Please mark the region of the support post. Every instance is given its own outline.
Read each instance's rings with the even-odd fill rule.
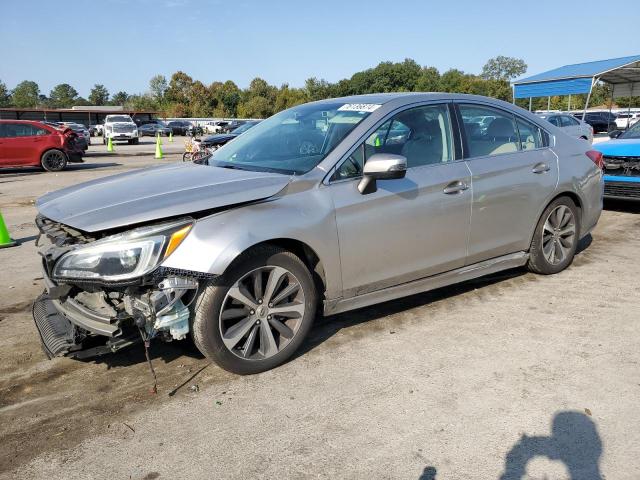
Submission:
[[[569,94],[568,99],[568,112],[572,111],[571,110],[571,94]]]
[[[550,112],[550,96],[548,96],[547,112]]]
[[[532,97],[529,97],[529,110],[531,113],[532,109]]]
[[[628,107],[627,127],[628,129],[630,126],[631,119],[630,112],[630,107],[633,96],[633,90],[634,84],[632,81],[630,84],[630,93]]]
[[[596,77],[593,77],[592,80],[591,86],[586,100],[584,110],[583,109],[582,121],[584,121],[586,114],[586,110],[587,110],[590,99],[592,93],[593,87],[597,81]]]

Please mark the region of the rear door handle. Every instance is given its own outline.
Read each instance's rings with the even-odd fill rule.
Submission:
[[[544,173],[550,170],[550,168],[546,163],[540,162],[533,167],[532,172],[538,174]]]
[[[460,193],[468,189],[468,185],[464,182],[459,180],[450,183],[443,189],[443,193],[448,194],[455,194]]]

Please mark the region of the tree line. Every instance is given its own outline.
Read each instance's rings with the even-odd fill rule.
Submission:
[[[161,112],[168,117],[226,117],[265,118],[284,109],[306,102],[328,98],[359,94],[388,92],[434,91],[483,95],[512,102],[512,92],[510,81],[523,75],[528,67],[522,59],[499,56],[488,60],[479,75],[466,73],[458,69],[450,69],[442,73],[433,66],[421,66],[411,58],[400,62],[382,62],[372,68],[357,72],[350,77],[334,83],[314,77],[307,79],[302,87],[290,87],[287,83],[277,87],[258,77],[254,78],[247,88],[241,89],[231,79],[224,82],[216,81],[207,85],[181,71],[176,72],[168,79],[160,74],[150,79],[148,89],[145,93],[132,94],[122,91],[111,94],[103,84],[95,84],[86,99],[80,96],[73,86],[65,83],[57,85],[46,95],[42,94],[37,83],[29,80],[21,82],[11,92],[0,79],[0,106],[22,108],[67,108],[78,105],[113,105],[135,110],[153,110]],[[596,85],[589,105],[602,105],[609,100],[608,86]],[[568,109],[568,97],[551,97],[551,109]],[[583,108],[587,95],[572,95],[571,109]],[[616,99],[617,106],[640,106],[640,97],[631,99]],[[539,98],[532,101],[533,109],[547,109],[547,98]],[[529,99],[518,99],[517,104],[525,108],[529,106]]]

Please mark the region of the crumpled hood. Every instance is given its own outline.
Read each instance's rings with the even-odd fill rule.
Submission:
[[[283,189],[291,181],[289,176],[278,174],[237,170],[187,163],[181,163],[137,170],[98,179],[46,194],[36,201],[37,210],[45,217],[83,231],[92,232],[135,224],[268,198]]]
[[[593,149],[599,151],[604,155],[609,156],[640,156],[640,139],[617,139],[598,143],[593,145]]]

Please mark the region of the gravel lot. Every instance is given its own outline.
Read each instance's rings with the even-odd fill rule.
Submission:
[[[174,139],[175,152],[156,162],[150,155],[122,156],[154,145],[150,138],[141,146],[116,145],[116,154],[107,155],[102,144],[92,147],[87,163],[57,174],[14,170],[0,173],[0,208],[18,247],[0,250],[0,478],[59,479],[114,478],[360,478],[467,479],[549,479],[580,478],[637,479],[640,468],[640,347],[640,298],[636,281],[640,267],[640,204],[608,203],[599,224],[568,271],[546,278],[517,270],[318,321],[304,349],[293,361],[273,371],[250,377],[235,377],[206,362],[188,343],[154,344],[152,352],[159,381],[159,395],[149,394],[151,381],[141,347],[92,361],[45,360],[30,313],[31,302],[42,290],[35,240],[33,200],[44,192],[112,173],[177,159],[184,139]]]

